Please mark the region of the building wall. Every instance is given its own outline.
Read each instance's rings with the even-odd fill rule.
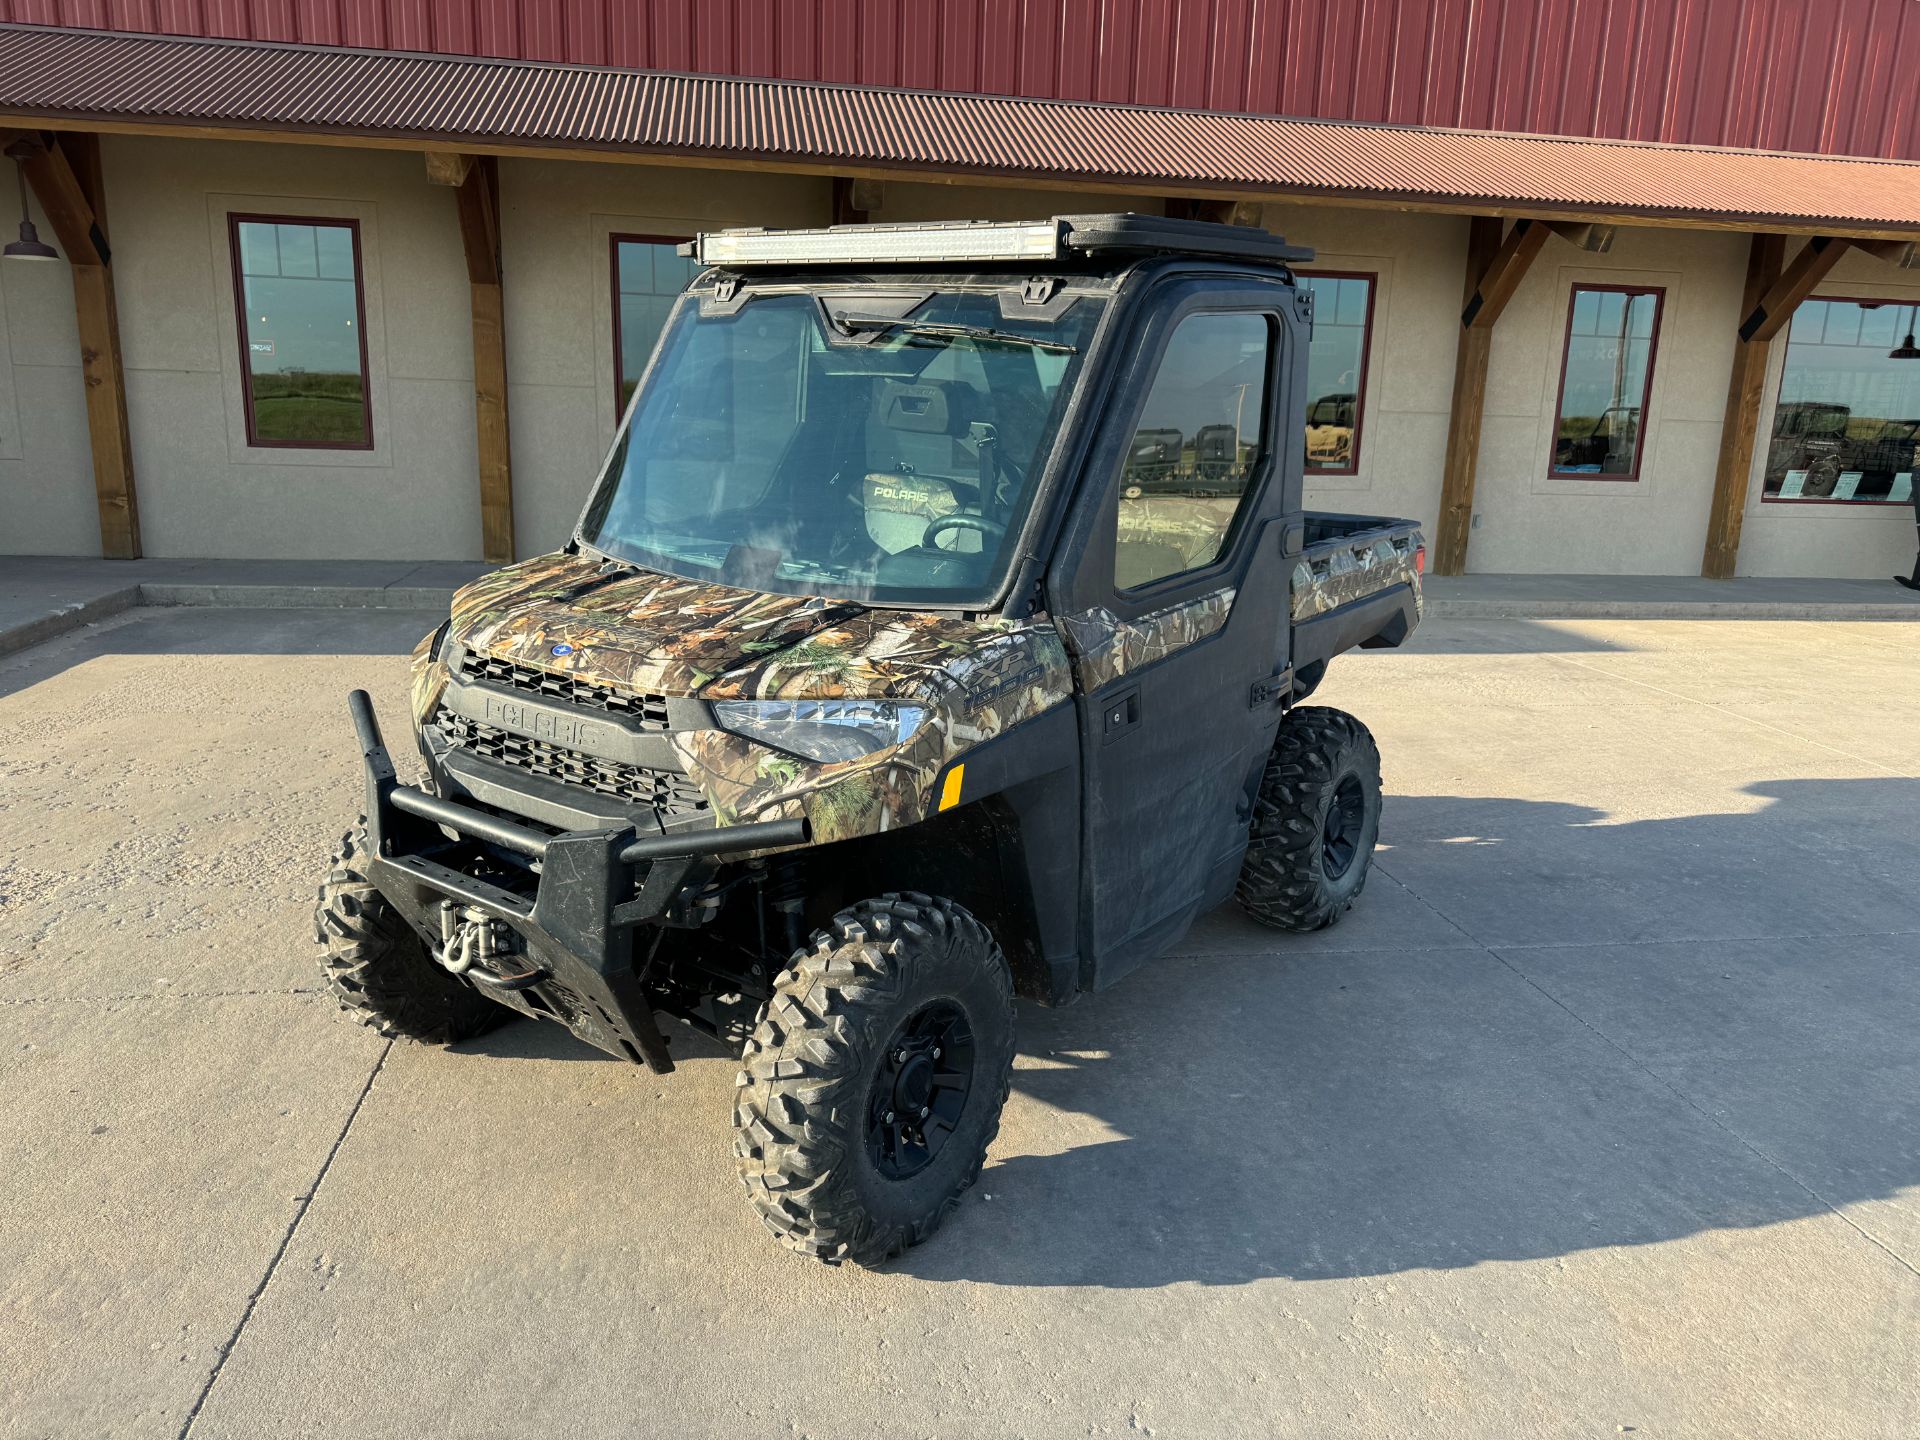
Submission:
[[[618,423],[613,333],[611,236],[617,233],[677,236],[734,225],[804,226],[828,223],[831,201],[830,182],[810,177],[537,160],[501,161],[502,235],[517,547],[522,555],[541,553],[565,543]]]
[[[1911,573],[1915,549],[1914,511],[1909,505],[1805,504],[1762,503],[1760,495],[1774,413],[1787,346],[1784,333],[1772,348],[1751,473],[1738,569],[1741,576],[1821,576],[1848,575],[1872,578]],[[1920,304],[1920,275],[1897,268],[1856,250],[1844,256],[1814,294],[1890,300],[1905,304]]]
[[[98,554],[100,544],[70,270],[64,263],[0,263],[0,417],[0,553],[47,554]],[[43,237],[52,232],[36,203],[29,209]]]
[[[467,559],[480,553],[468,293],[452,192],[427,183],[415,153],[108,136],[104,148],[137,483],[147,553],[156,556]],[[1734,233],[1623,228],[1611,253],[1595,256],[1550,239],[1494,331],[1469,567],[1480,572],[1696,574],[1700,562],[1748,240]],[[826,222],[831,188],[819,178],[553,160],[502,160],[502,232],[517,542],[521,555],[557,548],[569,532],[617,425],[611,235],[676,236],[732,224],[806,225]],[[1376,277],[1359,474],[1309,478],[1313,507],[1437,519],[1467,231],[1463,218],[1276,204],[1263,222],[1317,252],[1316,266]],[[371,452],[258,450],[247,447],[225,214],[231,210],[359,220],[375,445]],[[98,542],[68,269],[7,263],[0,277],[0,551],[97,554]],[[1659,284],[1665,295],[1638,481],[1554,479],[1547,475],[1570,288],[1576,282]],[[1742,574],[1879,576],[1909,564],[1913,526],[1905,508],[1760,504],[1764,441],[1757,447],[1741,561]],[[995,187],[887,183],[873,219],[1024,218],[1134,206],[1126,197]],[[1920,278],[1857,253],[1844,259],[1825,291],[1920,303]],[[1776,344],[1760,433],[1767,434],[1785,345]]]
[[[110,136],[103,145],[133,453],[145,552],[154,557],[453,559],[477,555],[480,539],[467,281],[451,191],[427,184],[418,154]],[[247,445],[227,219],[234,211],[359,220],[374,449],[370,451],[253,449]]]
[[[1495,327],[1469,555],[1470,570],[1495,573],[1695,574],[1701,563],[1747,255],[1747,237],[1724,233],[1622,228],[1610,254],[1590,254],[1550,239]],[[1580,282],[1665,288],[1642,439],[1641,469],[1637,481],[1549,477],[1571,287]]]

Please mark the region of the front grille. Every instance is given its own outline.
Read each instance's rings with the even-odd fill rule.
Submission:
[[[516,735],[441,709],[435,720],[451,744],[477,756],[503,763],[526,772],[631,803],[650,806],[664,819],[707,813],[710,806],[697,786],[683,774],[605,759],[540,740]]]
[[[666,697],[655,694],[626,694],[603,685],[493,657],[466,652],[461,659],[460,673],[464,678],[502,685],[533,695],[591,708],[636,721],[639,729],[664,731],[670,729]]]

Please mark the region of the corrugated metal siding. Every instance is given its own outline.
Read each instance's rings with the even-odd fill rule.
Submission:
[[[0,0],[0,21],[553,61],[632,68],[1434,126],[1920,159],[1920,5],[1913,0],[941,0],[303,0]]]
[[[1222,115],[1205,112],[732,79],[507,62],[10,27],[0,30],[0,109],[46,118],[134,119],[377,135],[412,141],[473,141],[811,162],[827,166],[1222,188],[1234,191],[1531,204],[1571,210],[1760,222],[1807,221],[1873,229],[1920,228],[1920,166],[1886,161],[1807,157]]]

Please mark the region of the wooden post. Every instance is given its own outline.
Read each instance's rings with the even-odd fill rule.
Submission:
[[[1443,463],[1441,502],[1433,565],[1435,575],[1463,574],[1468,542],[1492,330],[1463,324],[1458,331],[1447,443]],[[1499,243],[1502,223],[1497,217],[1474,217],[1470,223],[1464,301],[1470,302]]]
[[[474,159],[456,193],[463,244],[469,274],[483,555],[489,562],[506,563],[514,558],[512,484],[496,159],[490,156]]]
[[[1720,442],[1701,573],[1704,578],[1725,579],[1735,576],[1770,342],[1770,338],[1746,339],[1736,333],[1732,368]],[[1785,237],[1757,233],[1752,239],[1740,315],[1751,317],[1780,280]]]
[[[71,132],[46,143],[29,139],[11,147],[22,161],[28,179],[71,270],[103,557],[134,560],[143,553],[126,407],[124,375],[106,224],[98,136]]]

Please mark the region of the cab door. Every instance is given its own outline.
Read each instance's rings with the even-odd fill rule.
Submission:
[[[1081,936],[1082,986],[1098,989],[1176,940],[1198,914],[1230,896],[1246,841],[1252,799],[1282,708],[1272,683],[1288,665],[1290,551],[1298,551],[1302,392],[1292,376],[1304,368],[1305,328],[1292,286],[1236,279],[1163,283],[1160,303],[1147,309],[1131,366],[1106,412],[1108,431],[1095,440],[1060,556],[1072,573],[1051,596],[1075,671],[1083,771]]]

